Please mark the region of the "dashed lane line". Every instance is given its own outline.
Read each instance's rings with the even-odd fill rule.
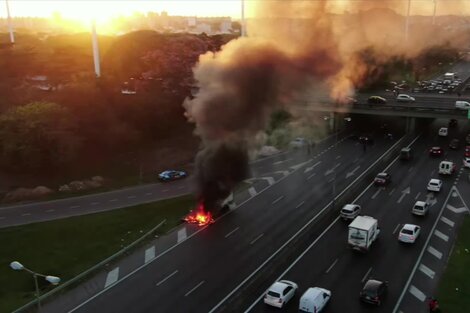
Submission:
[[[237,231],[238,231],[239,227],[236,227],[236,228],[225,235],[225,238],[227,238]]]
[[[427,276],[432,279],[434,278],[435,274],[435,272],[428,267],[423,264],[420,264],[419,268],[418,269]]]
[[[449,236],[448,236],[436,229],[434,232],[434,235],[443,240],[446,242],[448,242],[449,238]]]
[[[371,199],[375,199],[380,192],[381,192],[382,188],[379,188],[371,197]]]
[[[295,208],[296,209],[297,209],[302,206],[305,202],[306,201],[303,201],[299,203]]]
[[[20,216],[29,216],[32,214],[30,213],[25,213]]]
[[[409,292],[419,300],[423,303],[426,298],[426,295],[420,290],[413,285],[410,285]]]
[[[416,196],[415,195],[415,200],[417,200],[421,194],[421,192],[418,192]]]
[[[186,239],[187,238],[187,234],[186,227],[181,228],[183,229],[178,230],[177,237],[177,242],[179,243]]]
[[[397,224],[397,225],[392,233],[393,234],[395,234],[399,228],[401,224]]]
[[[329,273],[334,266],[335,266],[339,259],[338,258],[336,259],[335,260],[325,272],[325,273]]]
[[[202,281],[199,283],[185,294],[184,296],[186,297],[190,295],[192,293],[198,288],[206,282],[204,281]]]
[[[367,278],[369,275],[372,269],[372,267],[370,267],[363,277],[361,281],[361,283],[364,283]]]
[[[433,247],[432,246],[428,246],[427,251],[433,255],[437,258],[440,259],[442,258],[442,253]]]
[[[53,209],[49,209],[44,212],[49,213],[56,211]]]
[[[280,201],[285,197],[283,196],[281,196],[279,197],[272,202],[272,206],[273,205]]]
[[[454,227],[455,224],[456,223],[447,218],[443,216],[442,216],[440,220],[446,224],[451,227]]]
[[[162,280],[157,283],[156,286],[160,286],[161,285],[173,276],[177,274],[178,272],[178,270],[175,270],[175,271],[166,277]]]
[[[250,242],[250,245],[252,245],[262,237],[264,236],[264,233],[262,233]]]

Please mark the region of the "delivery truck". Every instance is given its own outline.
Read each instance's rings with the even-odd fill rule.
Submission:
[[[377,219],[369,216],[358,216],[349,224],[348,237],[348,244],[352,249],[365,252],[368,251],[372,243],[377,239],[380,232]]]

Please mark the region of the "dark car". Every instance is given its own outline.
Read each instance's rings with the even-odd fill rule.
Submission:
[[[450,119],[448,125],[450,127],[456,127],[458,125],[458,121],[455,119]]]
[[[380,305],[382,302],[385,296],[387,289],[388,282],[385,282],[373,279],[369,279],[365,284],[361,292],[360,293],[360,299],[364,302],[371,303],[376,305]]]
[[[466,157],[470,157],[470,146],[466,146],[465,149],[464,157],[465,156]]]
[[[167,170],[162,172],[158,175],[159,180],[166,182],[166,181],[170,181],[179,179],[187,177],[187,173],[185,171],[171,170]]]
[[[444,151],[443,150],[441,147],[436,146],[431,148],[430,147],[429,154],[429,155],[435,157],[442,156]]]
[[[386,104],[387,102],[385,98],[378,96],[372,96],[368,98],[368,103],[371,104]]]
[[[363,144],[367,144],[371,145],[374,144],[374,140],[372,136],[368,135],[361,135],[358,140],[359,140],[359,142]]]
[[[460,145],[460,140],[455,138],[454,139],[453,138],[449,144],[449,148],[455,150],[459,149]]]
[[[412,152],[411,148],[407,147],[405,147],[401,149],[400,154],[400,160],[407,161],[412,159]]]
[[[467,135],[465,140],[467,144],[470,144],[470,134]]]
[[[383,186],[389,184],[391,180],[391,175],[387,173],[383,172],[378,174],[377,175],[374,180],[374,184],[377,185]]]

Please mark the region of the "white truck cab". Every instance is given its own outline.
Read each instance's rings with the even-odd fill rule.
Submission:
[[[348,243],[351,248],[355,250],[364,251],[362,252],[368,251],[372,243],[377,239],[380,232],[377,219],[369,216],[358,216],[349,224],[348,239]]]
[[[449,161],[441,161],[439,165],[439,174],[446,175],[450,175],[454,173],[456,169],[456,165],[453,162]]]

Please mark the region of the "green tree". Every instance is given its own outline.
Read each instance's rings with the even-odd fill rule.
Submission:
[[[67,164],[76,158],[81,142],[76,133],[76,128],[66,109],[54,103],[42,102],[35,102],[22,106],[16,107],[6,112],[0,116],[0,146],[1,160],[4,166],[10,169],[21,170],[25,170],[44,171],[59,167]]]

